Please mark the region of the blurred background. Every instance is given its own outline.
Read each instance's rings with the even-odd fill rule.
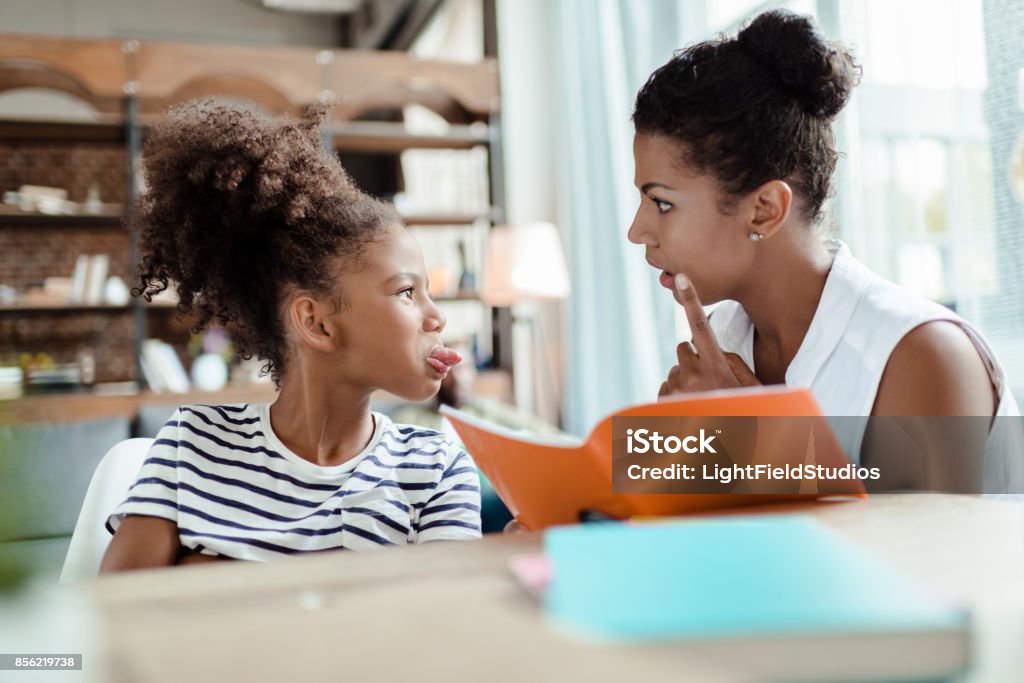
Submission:
[[[273,390],[255,362],[240,362],[224,329],[191,334],[191,322],[176,315],[173,297],[145,305],[131,298],[135,246],[121,219],[142,184],[135,165],[147,127],[172,104],[212,93],[244,101],[274,114],[294,113],[323,97],[338,100],[325,140],[365,190],[392,201],[423,245],[434,295],[450,320],[445,340],[469,359],[434,402],[411,406],[383,394],[374,405],[402,420],[431,424],[442,400],[516,428],[584,435],[600,417],[625,405],[653,399],[686,332],[684,318],[626,233],[637,204],[631,153],[633,97],[650,72],[684,45],[735,30],[757,13],[779,6],[815,16],[827,35],[851,44],[864,68],[864,80],[836,124],[841,160],[824,230],[844,240],[877,273],[960,312],[983,330],[1005,365],[1019,401],[1024,397],[1024,4],[1017,0],[812,0],[785,2],[685,0],[184,0],[174,3],[127,0],[4,0],[0,5],[0,443],[0,546],[5,556],[59,569],[91,472],[109,447],[130,436],[152,436],[178,404],[273,400]]]

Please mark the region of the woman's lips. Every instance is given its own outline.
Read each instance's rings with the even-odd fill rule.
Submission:
[[[660,272],[659,279],[659,283],[664,287],[668,289],[674,289],[674,281],[675,273],[662,269],[655,261],[648,257],[646,259],[649,265]]]
[[[427,360],[428,364],[439,373],[444,374],[453,366],[461,362],[462,358],[457,352],[452,349],[444,347],[435,347],[431,352]]]

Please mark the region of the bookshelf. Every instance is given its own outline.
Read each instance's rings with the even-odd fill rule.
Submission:
[[[361,154],[393,159],[397,170],[406,152],[472,153],[479,172],[476,201],[449,206],[396,205],[406,224],[425,242],[483,241],[490,226],[503,220],[498,70],[494,59],[468,64],[422,60],[403,53],[78,38],[0,34],[0,93],[27,87],[58,91],[88,104],[93,113],[85,120],[48,115],[0,117],[0,157],[9,159],[0,168],[0,191],[15,190],[20,183],[67,187],[71,201],[83,202],[84,187],[103,178],[102,212],[49,215],[0,204],[0,250],[9,254],[0,258],[0,283],[22,289],[49,276],[71,276],[75,253],[111,253],[110,273],[134,286],[137,248],[122,223],[137,190],[132,169],[149,126],[170,106],[199,97],[217,95],[250,102],[272,114],[295,114],[324,97],[337,101],[324,141],[340,154]],[[80,305],[0,298],[0,366],[15,353],[54,350],[57,362],[67,362],[82,344],[96,346],[100,381],[133,381],[145,389],[138,363],[141,342],[151,335],[166,339],[181,350],[187,338],[189,323],[173,317],[174,304]],[[471,289],[441,292],[435,299],[457,313],[452,317],[480,321],[476,332],[497,358],[494,317]],[[408,105],[417,105],[444,120],[443,130],[415,131],[399,120]],[[48,175],[36,168],[42,159],[89,159],[89,170],[71,167]],[[133,348],[132,362],[106,363],[107,352],[123,354]],[[353,171],[356,181],[369,189],[382,178],[362,177]],[[477,276],[483,262],[470,250]],[[62,334],[71,341],[57,343]]]

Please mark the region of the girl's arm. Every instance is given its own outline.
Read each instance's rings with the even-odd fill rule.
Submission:
[[[421,511],[419,517],[417,544],[440,540],[466,540],[481,538],[481,499],[479,474],[470,456],[465,451],[455,450],[455,456],[444,472],[435,491]]]
[[[127,515],[118,527],[104,555],[100,569],[100,575],[127,570],[169,566],[175,564],[181,550],[176,523],[169,520],[139,515]]]

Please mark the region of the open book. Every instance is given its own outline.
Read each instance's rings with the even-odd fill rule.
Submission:
[[[598,423],[586,440],[546,437],[514,432],[446,406],[442,410],[474,459],[518,521],[531,530],[576,522],[588,515],[618,519],[640,516],[672,516],[721,508],[835,495],[863,496],[865,469],[853,466],[839,445],[810,390],[779,387],[758,387],[693,394],[680,400],[632,406],[619,411]],[[665,433],[692,434],[688,452],[652,454],[625,447],[628,439],[638,440],[639,430],[650,425],[666,427]]]

